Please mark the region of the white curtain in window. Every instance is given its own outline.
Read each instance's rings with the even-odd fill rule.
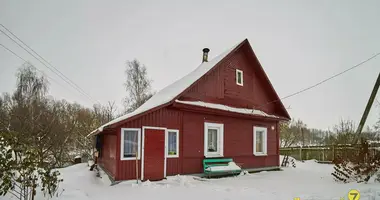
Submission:
[[[136,155],[138,137],[138,131],[127,130],[125,131],[124,132],[124,157],[135,157]]]
[[[168,132],[168,149],[169,155],[177,155],[177,133],[175,132]]]
[[[216,129],[208,129],[208,151],[211,152],[217,152],[218,145],[217,138],[218,137],[217,134],[218,130]]]
[[[264,132],[262,131],[256,131],[256,152],[263,152],[264,146],[263,148],[264,143],[263,139],[265,138],[263,138]]]

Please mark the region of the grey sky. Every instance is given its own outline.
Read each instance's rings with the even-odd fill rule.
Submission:
[[[137,58],[147,66],[149,75],[153,81],[153,89],[157,91],[190,72],[200,64],[202,47],[209,47],[212,58],[247,37],[280,97],[295,92],[356,64],[380,51],[380,25],[380,1],[234,1],[200,1],[196,0],[183,2],[175,1],[73,1],[25,1],[1,0],[0,5],[0,21],[56,67],[93,97],[103,103],[115,100],[121,107],[121,99],[126,95],[123,86],[125,61]],[[293,118],[300,118],[311,127],[327,129],[338,122],[342,117],[359,121],[380,68],[380,57],[352,71],[309,91],[285,100],[284,103]],[[51,82],[51,94],[55,97],[77,102],[91,107],[91,102],[70,87],[41,64],[0,33],[0,43],[6,45],[60,83]],[[15,86],[15,71],[23,62],[0,47],[0,92],[11,92]],[[368,120],[368,125],[374,124],[378,116],[380,107],[374,105]]]

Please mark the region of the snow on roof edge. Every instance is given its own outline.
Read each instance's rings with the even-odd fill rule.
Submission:
[[[142,113],[149,110],[162,105],[171,101],[178,95],[188,88],[191,84],[195,82],[204,75],[210,70],[224,58],[228,55],[242,43],[245,39],[244,40],[235,45],[231,48],[221,54],[220,54],[210,61],[201,63],[197,68],[182,78],[174,82],[161,90],[153,96],[146,102],[134,111],[110,121],[89,133],[87,137],[98,134],[98,133],[102,132],[105,127],[125,120],[129,118]]]
[[[266,112],[259,110],[244,108],[238,108],[225,105],[221,104],[217,104],[200,101],[182,101],[177,99],[175,102],[184,104],[197,106],[215,109],[221,110],[238,113],[244,114],[248,114],[262,116],[266,117],[279,118],[281,118],[275,115],[273,115],[267,114]]]

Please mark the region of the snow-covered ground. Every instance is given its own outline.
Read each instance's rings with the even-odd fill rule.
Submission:
[[[304,163],[296,162],[297,168],[285,168],[281,171],[264,172],[217,179],[208,179],[204,180],[190,176],[176,176],[170,177],[166,180],[157,182],[147,182],[136,184],[135,181],[126,181],[110,187],[110,182],[107,177],[103,174],[101,178],[96,177],[94,172],[88,170],[87,164],[80,164],[65,168],[60,170],[65,181],[60,185],[60,196],[53,199],[66,200],[85,200],[128,199],[151,200],[155,199],[170,200],[187,200],[216,199],[227,200],[231,199],[242,200],[293,200],[293,198],[298,197],[302,200],[340,200],[341,196],[347,199],[347,194],[350,189],[356,189],[360,191],[361,195],[361,200],[380,200],[380,184],[376,183],[372,180],[367,184],[362,184],[354,183],[346,184],[336,183],[330,174],[333,168],[332,165],[323,164],[319,164],[314,161],[307,161]],[[37,200],[42,198],[38,196]]]

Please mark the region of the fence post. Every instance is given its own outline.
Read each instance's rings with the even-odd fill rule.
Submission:
[[[335,161],[335,155],[336,157],[335,150],[335,145],[332,146],[333,156],[333,160],[331,161]]]
[[[323,148],[322,151],[323,149],[322,153],[323,157],[322,161],[325,161],[325,149],[322,147]]]
[[[300,161],[304,160],[302,158],[302,145],[299,149],[300,159]]]

